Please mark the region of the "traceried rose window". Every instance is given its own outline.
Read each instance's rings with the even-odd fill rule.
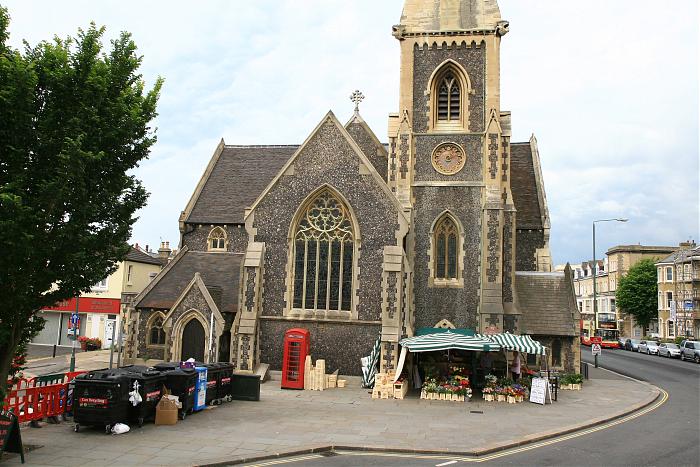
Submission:
[[[296,226],[294,238],[294,257],[293,307],[299,309],[326,311],[351,311],[353,282],[354,235],[350,213],[343,203],[328,190],[323,190],[302,212]]]

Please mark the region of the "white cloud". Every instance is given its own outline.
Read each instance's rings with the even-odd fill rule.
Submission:
[[[600,251],[618,243],[672,244],[698,234],[698,25],[698,4],[693,0],[677,0],[667,7],[651,0],[591,0],[585,3],[556,0],[500,0],[502,15],[511,22],[511,32],[502,40],[502,107],[513,112],[514,141],[525,141],[533,132],[537,135],[552,218],[552,249],[556,263],[590,258],[590,221],[603,217],[629,216],[630,223],[600,226]],[[386,140],[386,116],[398,106],[399,46],[389,29],[399,20],[403,1],[263,0],[254,2],[206,1],[139,2],[132,0],[74,1],[5,0],[11,14],[12,43],[20,47],[22,37],[32,43],[58,35],[64,37],[93,21],[107,26],[107,39],[124,30],[131,31],[144,59],[142,71],[149,84],[159,75],[165,78],[157,122],[159,139],[149,160],[136,171],[152,195],[134,230],[134,241],[156,245],[160,238],[177,243],[177,220],[220,138],[231,144],[301,143],[329,108],[343,121],[351,116],[350,92],[359,87],[367,97],[361,108],[364,117],[382,140]]]

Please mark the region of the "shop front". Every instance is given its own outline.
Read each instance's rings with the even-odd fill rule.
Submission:
[[[53,306],[43,308],[38,315],[45,320],[45,326],[33,340],[32,344],[46,345],[71,346],[72,342],[68,337],[70,325],[70,316],[77,311],[80,318],[80,335],[100,339],[103,348],[107,348],[111,345],[112,329],[118,330],[120,319],[120,311],[121,303],[119,299],[84,297],[74,298],[60,302]]]

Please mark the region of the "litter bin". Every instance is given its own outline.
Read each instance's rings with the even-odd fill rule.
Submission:
[[[180,418],[183,420],[187,414],[192,412],[194,407],[195,392],[198,375],[197,371],[193,369],[184,369],[176,368],[164,372],[165,378],[165,386],[171,393],[179,398],[182,406],[179,411]]]
[[[233,370],[233,365],[229,363],[219,363],[219,370],[217,378],[217,390],[216,397],[219,402],[224,401],[230,401],[231,399],[232,380]]]
[[[237,373],[233,372],[232,379],[231,395],[232,399],[239,400],[260,401],[260,386],[261,382],[259,376],[254,374]]]
[[[130,416],[130,409],[129,394],[130,388],[129,381],[122,372],[110,370],[96,370],[76,377],[73,395],[73,409],[74,431],[79,432],[80,425],[105,426],[105,433],[110,433],[112,425],[119,423],[128,423]]]
[[[220,372],[220,367],[219,363],[208,363],[202,365],[207,368],[207,378],[206,401],[206,405],[211,405],[216,403],[217,395],[217,383]]]
[[[144,421],[155,419],[155,409],[162,396],[162,390],[165,380],[163,373],[152,368],[145,367],[143,368],[137,368],[125,369],[125,375],[129,379],[130,391],[138,388],[142,401],[135,406],[131,405],[131,409],[130,420],[137,422],[139,427],[143,426]]]

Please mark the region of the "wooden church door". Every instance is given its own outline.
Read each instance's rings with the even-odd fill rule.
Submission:
[[[184,361],[190,358],[194,358],[197,362],[204,362],[205,346],[205,331],[198,319],[191,319],[185,326],[182,333],[181,356],[181,361]]]

